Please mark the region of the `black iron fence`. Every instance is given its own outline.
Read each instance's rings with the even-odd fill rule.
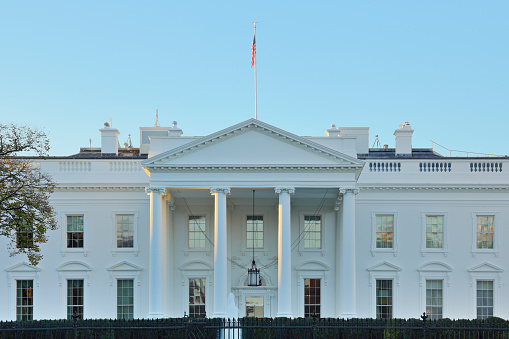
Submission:
[[[10,322],[0,322],[0,338],[32,339],[45,338],[57,339],[62,338],[99,338],[103,339],[126,338],[212,338],[224,339],[305,338],[391,338],[509,338],[509,322],[499,318],[492,318],[485,320],[453,320],[445,319],[430,321],[415,319],[395,319],[387,320],[365,319],[299,318],[295,319],[283,318],[275,318],[205,319],[171,318],[151,320],[141,319],[133,320],[49,320]]]

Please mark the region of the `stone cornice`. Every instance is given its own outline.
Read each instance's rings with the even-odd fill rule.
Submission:
[[[468,190],[481,191],[485,190],[504,191],[509,191],[509,186],[447,186],[435,186],[427,185],[419,186],[415,185],[411,186],[383,186],[380,185],[376,186],[357,186],[362,191],[390,190],[427,190],[431,191],[436,190],[452,190],[463,191]]]
[[[208,172],[244,171],[293,171],[308,172],[306,171],[315,172],[328,172],[332,171],[337,172],[355,172],[359,166],[353,165],[277,165],[241,165],[243,166],[235,165],[151,165],[146,167],[154,172],[158,171],[161,172],[179,172],[183,171]]]
[[[54,192],[75,191],[91,191],[89,192],[98,191],[109,191],[118,192],[120,191],[125,192],[145,192],[146,187],[126,186],[66,186],[60,185],[55,187]]]

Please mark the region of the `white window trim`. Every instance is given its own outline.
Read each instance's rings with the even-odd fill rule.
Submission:
[[[314,261],[308,261],[295,268],[298,277],[297,281],[298,299],[297,303],[298,305],[298,317],[304,317],[304,279],[321,279],[320,288],[320,313],[321,317],[329,317],[334,316],[323,311],[335,308],[327,303],[331,302],[334,303],[334,299],[330,298],[324,298],[325,295],[332,295],[327,287],[329,267],[322,262]]]
[[[63,258],[69,253],[82,253],[84,257],[88,256],[89,249],[88,248],[88,212],[82,211],[75,211],[72,210],[68,211],[61,211],[61,225],[63,225],[62,229],[61,254]],[[67,248],[67,216],[83,216],[83,248]]]
[[[468,269],[470,276],[471,297],[472,313],[472,319],[477,319],[477,280],[489,280],[493,281],[493,291],[494,295],[493,300],[493,316],[497,316],[499,313],[500,296],[502,291],[502,280],[501,276],[503,269],[491,264],[485,262],[469,269]]]
[[[376,280],[392,280],[392,319],[398,318],[399,292],[399,286],[400,274],[401,268],[386,261],[371,267],[367,269],[369,271],[370,297],[371,305],[370,309],[372,318],[376,320]]]
[[[90,313],[88,309],[88,302],[90,290],[89,288],[90,282],[89,275],[92,268],[85,263],[78,261],[69,261],[59,266],[57,270],[59,273],[60,301],[61,299],[60,308],[61,319],[67,319],[67,280],[83,280],[83,318],[87,319]]]
[[[113,228],[112,226],[113,231],[112,238],[112,247],[111,252],[114,257],[120,253],[133,253],[135,257],[138,256],[139,251],[138,244],[138,230],[139,216],[137,211],[128,210],[122,211],[117,210],[112,212],[112,220]],[[133,215],[133,248],[117,248],[117,215]]]
[[[327,255],[326,254],[326,244],[325,240],[326,236],[326,233],[325,213],[316,214],[316,211],[308,211],[299,211],[299,233],[302,237],[299,243],[299,255],[302,256],[306,253],[319,253],[323,256]],[[321,216],[321,248],[304,248],[304,238],[305,237],[304,233],[305,229],[304,224],[304,220],[305,216]]]
[[[479,254],[494,254],[498,259],[499,253],[498,239],[499,237],[499,216],[498,212],[473,212],[472,215],[473,231],[472,238],[472,255],[474,258]],[[477,248],[477,216],[494,216],[493,249],[481,249]]]
[[[448,212],[423,212],[422,215],[422,235],[421,250],[421,254],[424,258],[426,254],[431,253],[440,253],[447,257],[449,252],[448,247],[447,224]],[[428,216],[443,216],[443,248],[426,248],[426,232],[427,220],[426,220]]]
[[[253,248],[247,248],[247,217],[252,215],[252,213],[246,213],[241,214],[242,222],[243,238],[241,252],[242,255],[246,255],[246,253],[253,253]],[[266,229],[267,223],[267,218],[266,213],[260,212],[256,212],[254,216],[263,216],[263,248],[254,248],[255,253],[263,253],[264,255],[268,255],[267,239],[266,237],[267,233]]]
[[[381,212],[372,212],[372,234],[371,253],[373,257],[378,253],[392,253],[396,258],[399,254],[398,245],[398,212],[392,212],[386,211],[388,212],[379,211]],[[376,248],[376,219],[377,215],[393,215],[393,248]]]
[[[184,255],[187,256],[191,252],[208,252],[209,255],[213,248],[207,238],[213,240],[213,235],[211,235],[211,226],[210,228],[211,213],[204,211],[198,210],[193,212],[192,216],[205,216],[205,228],[204,232],[206,236],[205,239],[205,248],[189,248],[189,218],[192,214],[187,213],[185,220],[186,224],[185,225],[185,241],[186,241],[184,249]]]
[[[260,274],[263,281],[265,281],[266,286],[259,286],[255,287],[249,286],[244,285],[248,277],[247,272],[243,273],[238,280],[237,286],[232,286],[232,291],[235,296],[239,311],[239,317],[245,317],[246,311],[246,307],[245,300],[246,296],[260,296],[264,297],[264,317],[273,317],[273,305],[275,305],[275,297],[277,293],[277,286],[274,286],[269,276],[267,276],[261,272]]]
[[[443,305],[442,310],[442,318],[449,318],[449,297],[450,279],[452,268],[448,265],[444,263],[436,261],[432,261],[434,262],[429,262],[423,265],[418,269],[420,278],[420,309],[426,311],[426,280],[443,280],[442,289],[443,297],[442,301]]]
[[[133,279],[133,301],[134,299],[133,316],[135,320],[141,317],[140,309],[141,301],[141,274],[142,268],[126,261],[121,262],[108,268],[110,281],[111,297],[110,301],[111,309],[111,319],[117,319],[117,280],[122,279]]]
[[[212,314],[214,298],[213,293],[213,268],[208,264],[202,261],[191,261],[181,266],[181,276],[182,278],[181,283],[182,289],[180,305],[180,310],[177,310],[177,314],[184,315],[184,311],[189,316],[189,279],[194,278],[205,278],[205,308],[207,317],[211,317]]]
[[[41,269],[37,267],[32,266],[26,262],[22,262],[6,269],[8,276],[8,306],[10,319],[16,322],[17,303],[16,305],[17,280],[33,280],[33,320],[41,319],[38,316],[41,307],[39,303],[39,278]]]

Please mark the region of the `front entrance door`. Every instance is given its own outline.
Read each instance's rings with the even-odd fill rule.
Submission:
[[[246,296],[245,300],[246,310],[246,317],[253,317],[260,318],[264,317],[264,297],[262,296]]]

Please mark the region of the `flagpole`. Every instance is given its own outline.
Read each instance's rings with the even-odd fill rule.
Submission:
[[[255,92],[255,117],[256,121],[258,119],[257,116],[257,74],[256,57],[256,53],[255,51],[254,58],[254,74]],[[254,41],[256,38],[256,26],[257,22],[253,22],[254,24]]]

